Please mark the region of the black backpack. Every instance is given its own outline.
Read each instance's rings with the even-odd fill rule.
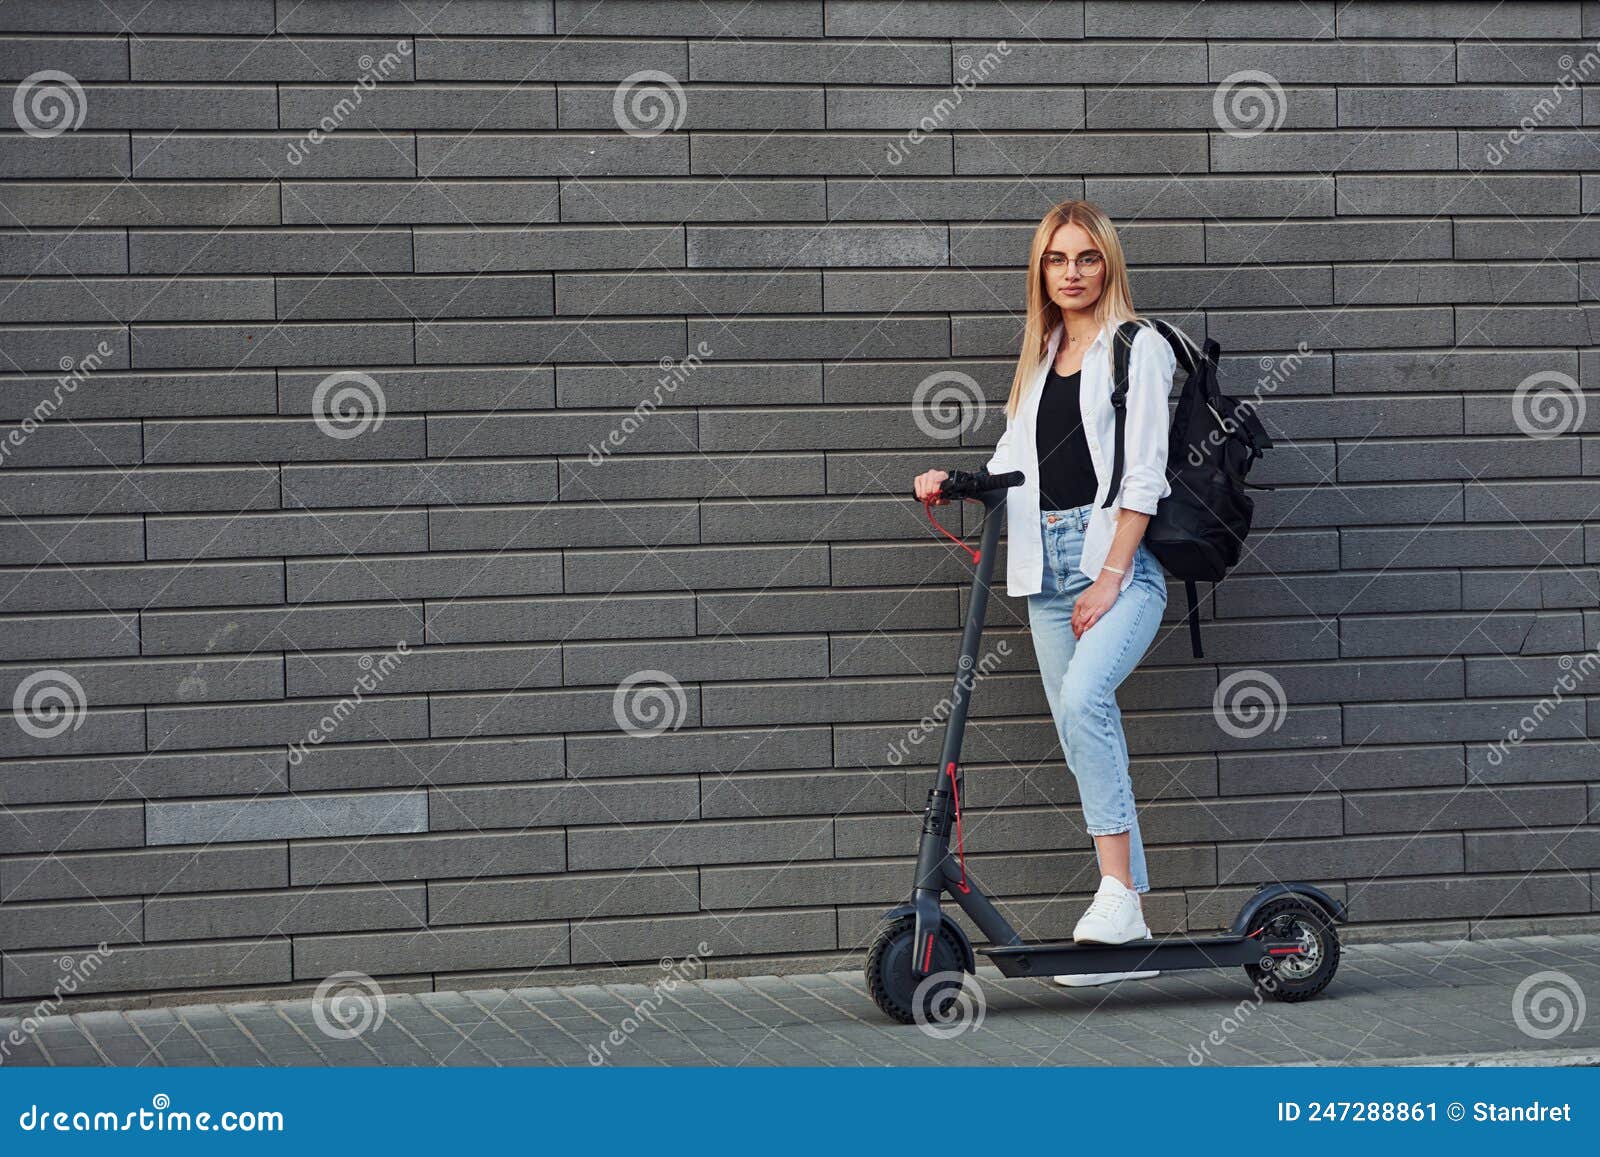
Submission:
[[[1212,582],[1213,615],[1215,611],[1215,585],[1240,558],[1243,542],[1250,531],[1254,505],[1244,488],[1274,489],[1244,481],[1255,459],[1273,444],[1250,404],[1225,397],[1218,389],[1216,375],[1220,345],[1207,338],[1198,363],[1190,346],[1166,322],[1148,319],[1170,344],[1187,375],[1170,425],[1167,470],[1171,493],[1160,501],[1146,528],[1144,540],[1169,574],[1184,581],[1193,656],[1202,657],[1196,582]],[[1104,507],[1112,507],[1122,481],[1129,357],[1140,322],[1128,321],[1119,326],[1113,341],[1113,405],[1115,412],[1115,445],[1111,481]]]

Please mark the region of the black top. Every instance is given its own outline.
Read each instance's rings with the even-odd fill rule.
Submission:
[[[1092,503],[1096,498],[1097,480],[1082,423],[1079,401],[1081,370],[1067,376],[1060,375],[1052,365],[1044,386],[1038,409],[1036,429],[1036,447],[1039,466],[1040,506],[1042,510],[1062,510]]]

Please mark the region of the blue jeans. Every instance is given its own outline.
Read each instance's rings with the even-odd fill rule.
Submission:
[[[1090,587],[1092,579],[1077,569],[1092,503],[1066,510],[1043,510],[1040,515],[1044,552],[1042,590],[1028,598],[1030,627],[1041,677],[1067,762],[1078,784],[1086,831],[1092,836],[1130,832],[1130,875],[1137,893],[1150,890],[1129,772],[1129,755],[1115,692],[1147,650],[1159,627],[1167,601],[1165,574],[1157,559],[1142,540],[1134,554],[1132,581],[1103,616],[1078,639],[1072,634],[1071,621],[1075,599]]]

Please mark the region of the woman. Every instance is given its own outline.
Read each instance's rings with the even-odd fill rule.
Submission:
[[[1128,768],[1129,757],[1115,691],[1150,646],[1168,601],[1164,570],[1141,539],[1159,500],[1171,492],[1166,479],[1168,396],[1177,359],[1166,338],[1148,324],[1137,330],[1130,355],[1123,476],[1114,506],[1106,509],[1115,436],[1112,390],[1112,338],[1120,323],[1136,319],[1121,244],[1108,218],[1089,201],[1057,204],[1041,221],[1032,240],[1024,343],[1006,407],[1007,425],[986,468],[991,472],[1021,470],[1025,481],[1007,492],[1008,594],[1027,597],[1030,628],[1049,705],[1082,801],[1086,830],[1092,836],[1102,877],[1095,897],[1073,931],[1075,941],[1114,944],[1150,937],[1139,896],[1149,888]],[[1156,971],[1059,975],[1054,980],[1069,987],[1154,976]],[[936,497],[946,471],[933,469],[913,480],[917,498]]]

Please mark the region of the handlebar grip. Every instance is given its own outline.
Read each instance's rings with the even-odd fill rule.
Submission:
[[[947,498],[970,497],[991,490],[1012,487],[1022,484],[1025,476],[1020,470],[991,475],[984,470],[973,472],[955,470],[941,483],[940,495]]]

